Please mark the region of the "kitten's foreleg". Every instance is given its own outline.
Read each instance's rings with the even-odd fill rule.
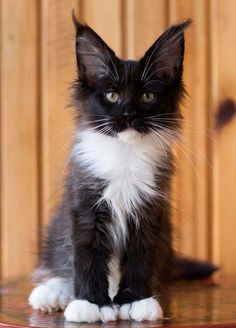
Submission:
[[[152,280],[154,268],[154,260],[156,256],[155,251],[155,241],[153,238],[153,231],[143,225],[140,229],[138,233],[131,233],[128,247],[122,262],[123,269],[123,273],[118,293],[114,299],[114,303],[120,304],[119,314],[119,318],[123,320],[130,320],[141,321],[145,320],[154,321],[162,318],[163,316],[162,310],[157,300],[152,295]]]
[[[99,212],[97,209],[95,214],[91,209],[84,211],[84,207],[79,218],[75,218],[73,224],[73,236],[74,262],[74,282],[75,300],[68,305],[65,311],[65,316],[67,321],[81,322],[112,321],[116,320],[118,313],[117,308],[112,305],[111,300],[108,294],[108,276],[109,274],[108,263],[110,259],[110,251],[111,247],[109,241],[107,227],[107,220],[109,219],[103,211]]]

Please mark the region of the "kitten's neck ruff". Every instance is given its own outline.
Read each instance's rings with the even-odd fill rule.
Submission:
[[[80,165],[86,174],[103,180],[106,186],[103,191],[100,201],[106,201],[111,208],[116,226],[118,225],[114,238],[116,242],[126,238],[126,221],[127,217],[132,217],[135,223],[139,226],[139,222],[136,219],[137,210],[141,210],[145,202],[148,202],[157,197],[163,197],[157,185],[157,177],[160,169],[164,166],[168,165],[166,158],[167,151],[163,148],[168,145],[161,145],[150,135],[142,135],[130,129],[121,133],[116,137],[108,136],[88,129],[78,132],[73,151],[73,156]]]
[[[72,152],[72,155],[80,164],[83,168],[95,177],[107,180],[111,180],[118,178],[126,172],[130,174],[135,173],[139,177],[146,174],[142,169],[143,166],[148,167],[150,172],[167,164],[168,160],[168,153],[172,145],[168,141],[163,142],[164,138],[160,132],[160,140],[153,138],[150,134],[144,135],[139,133],[132,129],[128,129],[120,133],[115,137],[106,135],[90,129],[80,130],[76,135],[75,142]]]

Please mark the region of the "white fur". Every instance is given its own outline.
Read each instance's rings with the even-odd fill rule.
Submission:
[[[108,293],[111,299],[113,300],[113,299],[117,293],[121,275],[119,265],[119,259],[116,257],[112,257],[111,261],[109,263],[109,270],[110,272],[108,278],[109,285],[109,289]]]
[[[150,135],[144,136],[130,129],[118,134],[118,137],[112,137],[90,130],[86,130],[79,132],[77,136],[78,140],[73,149],[73,154],[83,166],[91,174],[108,182],[108,186],[105,189],[100,201],[105,200],[109,205],[113,213],[114,224],[112,228],[115,244],[126,239],[127,229],[126,218],[128,214],[132,216],[136,224],[139,224],[135,216],[135,209],[142,204],[143,200],[158,195],[157,187],[155,184],[155,174],[157,174],[157,167],[163,165],[163,149],[157,141]]]
[[[129,303],[122,305],[119,310],[119,319],[124,320],[131,320],[130,316],[130,312],[131,306],[132,303]]]
[[[152,297],[137,301],[136,301],[130,304],[125,304],[120,307],[119,314],[119,318],[122,320],[126,320],[143,321],[145,320],[150,321],[154,321],[158,320],[163,319],[163,313],[161,308],[157,300]]]
[[[31,306],[35,309],[40,309],[40,310],[49,312],[53,311],[64,310],[67,305],[73,298],[73,287],[72,283],[65,279],[55,277],[50,279],[44,283],[39,285],[33,289],[29,297],[28,301]]]
[[[100,314],[99,307],[95,304],[91,303],[86,300],[73,300],[67,307],[64,313],[65,317],[67,321],[76,322],[86,322],[91,323],[95,322],[100,321]]]
[[[115,306],[111,307],[105,306],[100,308],[95,304],[88,302],[90,301],[84,300],[73,300],[67,307],[64,313],[66,320],[66,321],[77,322],[84,322],[91,323],[101,321],[105,322],[112,321],[116,321],[118,316],[118,310]]]
[[[104,306],[100,308],[101,319],[103,322],[116,321],[118,318],[118,309],[114,304],[111,308],[111,306]]]

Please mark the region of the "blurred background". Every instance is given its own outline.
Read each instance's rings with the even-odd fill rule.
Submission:
[[[0,273],[2,279],[15,277],[30,272],[36,261],[43,229],[49,221],[49,214],[58,199],[66,170],[66,158],[69,151],[73,132],[73,120],[72,109],[66,108],[70,97],[69,87],[76,75],[74,44],[74,30],[71,18],[72,7],[76,10],[78,18],[92,26],[122,58],[139,58],[166,27],[185,18],[193,18],[194,24],[186,33],[185,81],[188,95],[182,106],[185,122],[183,130],[183,138],[175,149],[177,156],[177,171],[173,186],[175,213],[174,217],[176,249],[183,254],[203,260],[208,260],[220,265],[222,275],[232,275],[236,273],[236,126],[235,114],[236,80],[236,26],[235,22],[236,8],[236,0],[52,0],[0,0],[0,187],[1,239]]]

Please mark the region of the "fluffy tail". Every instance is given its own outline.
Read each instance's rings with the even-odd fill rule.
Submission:
[[[200,261],[192,259],[182,257],[178,257],[175,261],[173,273],[173,280],[188,279],[192,280],[197,279],[206,278],[210,276],[219,269],[218,267],[210,263],[204,261]]]

